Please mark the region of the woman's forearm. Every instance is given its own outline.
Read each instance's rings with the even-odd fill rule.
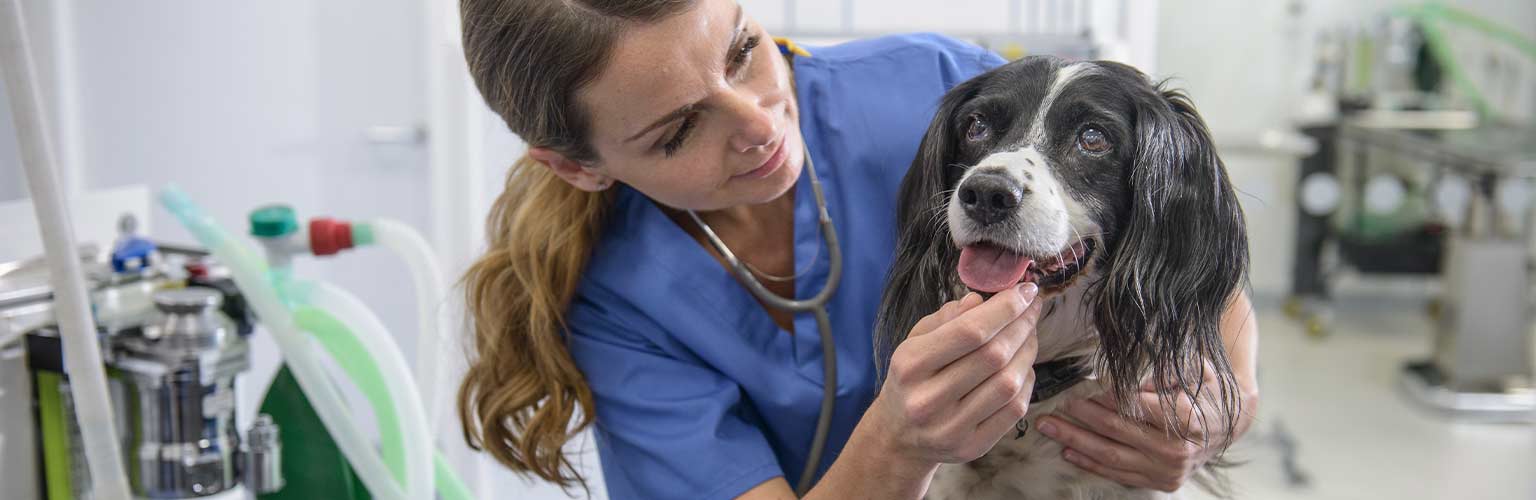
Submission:
[[[804,498],[817,500],[824,499],[875,498],[886,499],[920,499],[926,491],[937,464],[912,458],[900,449],[894,436],[890,435],[876,419],[867,414],[856,427],[846,445],[826,474]]]
[[[1240,292],[1230,303],[1222,319],[1221,332],[1233,373],[1237,383],[1242,410],[1238,416],[1232,435],[1234,441],[1240,438],[1251,425],[1258,411],[1259,397],[1256,369],[1259,331],[1251,300],[1245,292]]]
[[[937,469],[936,463],[915,458],[911,450],[903,450],[898,443],[898,439],[876,414],[866,413],[861,420],[827,472],[803,498],[809,500],[870,498],[887,499],[920,499],[925,494],[933,474]],[[797,498],[789,482],[799,478],[786,475],[761,484],[740,496],[735,500],[792,500]]]

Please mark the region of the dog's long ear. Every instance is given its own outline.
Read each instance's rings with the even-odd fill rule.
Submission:
[[[1094,319],[1102,344],[1100,365],[1107,373],[1112,391],[1122,410],[1129,413],[1143,374],[1178,391],[1161,391],[1166,418],[1172,417],[1174,396],[1180,391],[1196,401],[1211,401],[1196,416],[1206,419],[1210,430],[1223,423],[1229,433],[1237,415],[1237,389],[1219,331],[1223,311],[1246,283],[1248,257],[1244,215],[1203,121],[1186,95],[1160,86],[1134,98],[1137,110],[1135,118],[1136,152],[1126,178],[1129,208],[1114,242],[1108,242],[1107,271],[1092,294]],[[1201,387],[1202,360],[1209,360],[1216,369],[1217,387]]]
[[[953,87],[943,99],[900,186],[897,217],[898,234],[896,254],[888,275],[874,331],[874,354],[879,382],[883,383],[890,359],[897,345],[904,341],[910,329],[924,316],[935,311],[947,300],[951,284],[947,277],[953,274],[959,255],[948,237],[946,210],[948,202],[948,183],[959,178],[963,166],[954,164],[956,155],[956,138],[951,121],[960,106],[974,94],[979,84],[976,78]]]

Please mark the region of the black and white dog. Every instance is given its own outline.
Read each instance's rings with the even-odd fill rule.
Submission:
[[[1184,94],[1154,85],[1135,68],[1112,62],[1072,62],[1050,57],[1030,57],[995,69],[954,87],[943,99],[901,187],[898,248],[878,317],[876,355],[882,377],[894,348],[921,317],[969,291],[997,292],[1024,280],[1038,283],[1045,304],[1037,328],[1039,342],[1034,399],[1018,436],[1007,436],[983,457],[970,463],[941,467],[930,487],[928,499],[1165,499],[1166,493],[1128,488],[1063,462],[1060,444],[1026,428],[1067,401],[1110,393],[1119,403],[1120,413],[1137,419],[1174,418],[1173,399],[1180,393],[1202,402],[1195,413],[1213,429],[1231,429],[1239,408],[1237,388],[1219,333],[1220,319],[1229,301],[1246,283],[1248,256],[1243,213],[1203,121]],[[1144,380],[1164,380],[1163,415],[1141,415],[1131,403]],[[1216,368],[1216,387],[1202,387],[1200,371],[1204,361]],[[1214,470],[1208,467],[1194,478],[1201,484],[1213,484]]]

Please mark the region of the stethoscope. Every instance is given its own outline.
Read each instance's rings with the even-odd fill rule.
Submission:
[[[823,396],[816,428],[806,465],[796,488],[797,494],[803,496],[809,489],[818,466],[830,426],[834,403],[837,374],[835,347],[831,335],[830,321],[825,307],[839,282],[842,269],[842,256],[832,221],[827,210],[822,189],[808,149],[804,155],[818,211],[820,229],[830,254],[830,266],[829,275],[822,289],[811,298],[804,300],[789,300],[769,291],[731,251],[709,226],[692,209],[687,212],[703,231],[711,243],[727,262],[739,279],[756,298],[771,307],[796,312],[813,312],[817,323],[823,354],[824,375]]]

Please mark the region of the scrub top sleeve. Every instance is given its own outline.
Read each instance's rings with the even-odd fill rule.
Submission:
[[[758,427],[748,423],[748,414],[740,386],[708,366],[669,355],[637,334],[616,330],[599,332],[576,330],[574,326],[570,341],[572,355],[586,377],[596,400],[595,432],[608,496],[616,500],[637,499],[732,499],[764,481],[784,475],[772,449]]]

